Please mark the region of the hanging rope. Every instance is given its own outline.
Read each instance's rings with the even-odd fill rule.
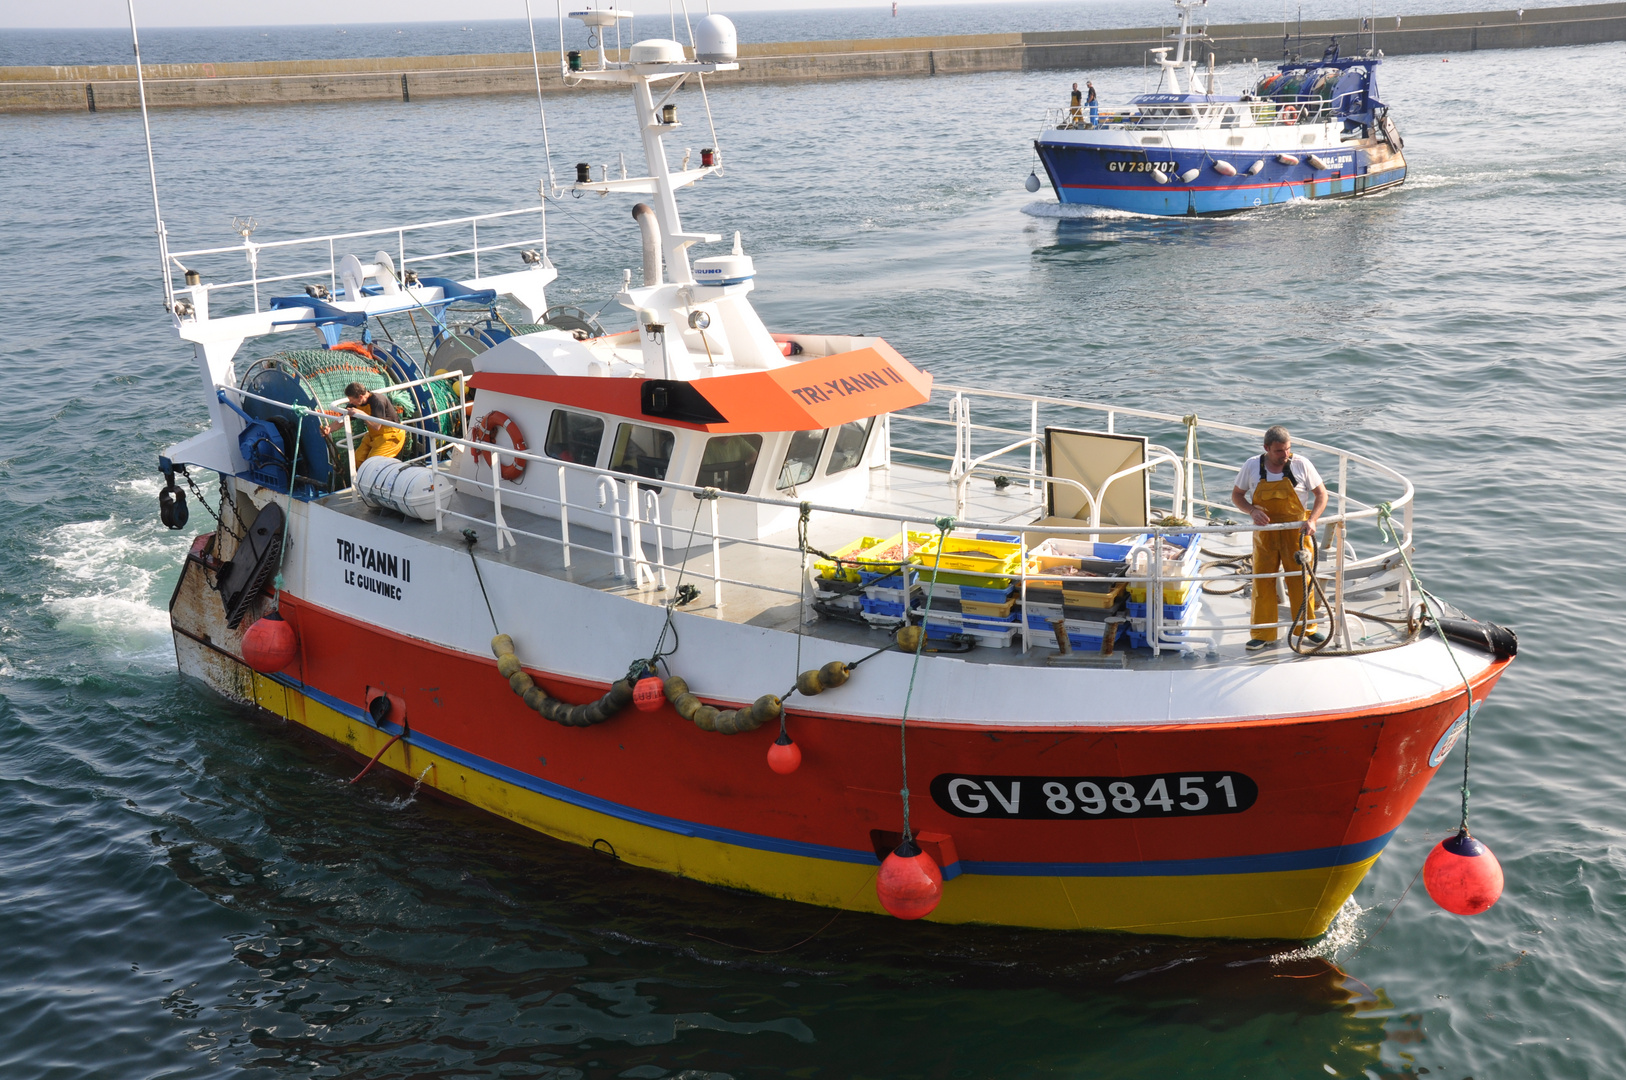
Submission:
[[[292,506],[295,496],[300,445],[303,429],[303,420],[312,411],[303,406],[295,404],[290,407],[295,415],[295,436],[293,453],[289,458],[290,484],[288,492],[289,504],[289,512],[284,515],[284,526],[279,559],[278,571],[273,580],[273,584],[280,608],[280,594],[284,587],[285,583],[281,567],[287,548],[287,541],[292,515]]]
[[[945,540],[955,524],[955,518],[946,516],[934,520],[939,534],[931,581],[927,584],[925,605],[918,637],[915,642],[914,656],[900,722],[900,756],[903,785],[900,792],[902,798],[903,814],[902,844],[907,845],[912,844],[912,831],[910,821],[910,797],[908,781],[907,742],[907,719],[918,670],[919,661],[926,638],[926,625],[928,624]]]
[[[1377,505],[1379,529],[1386,540],[1394,544],[1402,559],[1411,580],[1421,597],[1425,617],[1432,621],[1436,632],[1445,646],[1457,672],[1464,682],[1467,705],[1464,717],[1464,763],[1461,790],[1461,805],[1460,832],[1467,834],[1469,821],[1469,773],[1471,754],[1471,735],[1473,714],[1475,710],[1471,682],[1461,666],[1440,622],[1432,602],[1433,598],[1424,588],[1414,569],[1392,520],[1393,508],[1391,503],[1383,502]]]

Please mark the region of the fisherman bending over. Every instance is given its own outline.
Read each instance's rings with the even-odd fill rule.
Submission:
[[[349,405],[346,414],[363,419],[367,426],[367,432],[355,450],[355,461],[358,466],[370,457],[397,457],[405,446],[406,433],[401,429],[380,424],[379,420],[400,423],[399,413],[386,394],[379,392],[370,392],[357,381],[347,385],[344,392]]]

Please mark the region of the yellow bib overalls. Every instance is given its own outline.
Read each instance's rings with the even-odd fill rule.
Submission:
[[[1254,533],[1253,561],[1255,574],[1272,574],[1284,569],[1291,571],[1285,579],[1296,631],[1305,592],[1303,578],[1295,555],[1301,551],[1309,561],[1313,550],[1314,538],[1296,529]],[[1266,511],[1271,523],[1301,522],[1308,519],[1309,513],[1295,490],[1289,461],[1280,480],[1269,480],[1264,461],[1260,459],[1261,481],[1252,493],[1251,504]],[[1276,623],[1279,618],[1275,580],[1266,579],[1253,582],[1252,622],[1256,624]],[[1278,628],[1270,626],[1253,629],[1252,637],[1267,641],[1278,640]],[[1312,592],[1302,628],[1304,633],[1314,632],[1314,596]]]

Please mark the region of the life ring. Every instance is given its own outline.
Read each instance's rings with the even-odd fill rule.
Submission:
[[[495,444],[495,434],[499,428],[507,433],[515,451],[525,452],[528,448],[518,424],[501,411],[492,411],[476,422],[470,435],[471,441]],[[524,475],[527,459],[515,457],[511,463],[501,467],[501,476],[505,481],[517,481]],[[477,461],[492,461],[491,451],[473,450],[473,455]]]
[[[1281,124],[1289,126],[1296,125],[1299,113],[1297,107],[1290,104],[1285,106],[1280,110]]]

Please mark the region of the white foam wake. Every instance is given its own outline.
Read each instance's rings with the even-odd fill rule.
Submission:
[[[190,534],[169,533],[154,522],[136,522],[110,515],[107,519],[67,524],[52,530],[42,538],[40,555],[53,570],[45,587],[44,607],[55,616],[60,629],[89,638],[128,659],[167,656],[169,649],[169,625],[159,586],[176,565],[178,548],[190,540]]]
[[[1076,204],[1064,204],[1054,201],[1040,200],[1023,205],[1021,212],[1032,217],[1059,220],[1103,220],[1154,219],[1158,215],[1148,215],[1116,209]]]

